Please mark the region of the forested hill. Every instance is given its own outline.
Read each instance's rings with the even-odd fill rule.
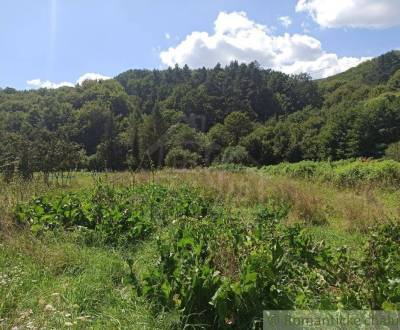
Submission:
[[[201,129],[207,131],[218,122],[222,123],[225,117],[229,114],[236,111],[245,113],[253,120],[262,122],[275,115],[282,115],[301,110],[308,105],[319,107],[322,103],[322,98],[316,84],[306,75],[291,76],[269,70],[264,70],[255,63],[247,65],[234,62],[229,66],[224,68],[218,65],[212,70],[202,69],[191,71],[186,65],[182,70],[178,67],[162,71],[152,71],[134,70],[126,72],[116,77],[129,95],[134,96],[139,100],[140,109],[145,113],[151,113],[155,108],[179,111],[188,117],[193,116],[205,116],[206,123]]]
[[[382,157],[389,144],[400,141],[400,52],[393,51],[341,74],[318,82],[305,75],[292,76],[260,68],[256,63],[245,65],[234,62],[226,67],[217,66],[212,69],[191,70],[187,67],[162,70],[132,70],[121,74],[111,81],[88,81],[73,88],[65,87],[54,90],[19,91],[9,88],[0,91],[0,169],[8,178],[17,172],[28,179],[34,171],[50,172],[81,168],[95,170],[148,168],[152,166],[166,166],[187,167],[218,162],[259,165],[307,159],[338,159],[356,157]]]
[[[377,96],[383,93],[399,91],[400,71],[400,51],[393,51],[374,59],[363,63],[358,66],[340,74],[319,81],[320,86],[325,95],[327,100],[332,104],[340,102],[342,98],[346,98],[352,102],[355,100],[364,100],[367,98]]]
[[[329,85],[329,83],[345,82],[349,83],[369,85],[370,86],[374,86],[387,83],[392,76],[400,69],[400,51],[392,51],[372,60],[363,63],[340,74],[325,79],[319,80],[325,85]]]

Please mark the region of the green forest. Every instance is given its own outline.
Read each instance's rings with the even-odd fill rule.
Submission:
[[[232,62],[227,68],[219,65],[211,69],[170,68],[166,70],[131,70],[105,81],[88,81],[74,87],[20,91],[10,88],[0,89],[0,168],[5,178],[10,181],[15,174],[29,180],[36,171],[45,174],[83,169],[99,171],[106,170],[130,170],[166,167],[186,168],[216,164],[239,164],[257,167],[285,162],[296,162],[304,160],[333,160],[363,157],[399,159],[400,123],[400,51],[392,51],[338,75],[322,80],[313,80],[306,74],[290,75],[262,68],[257,63],[243,64]]]

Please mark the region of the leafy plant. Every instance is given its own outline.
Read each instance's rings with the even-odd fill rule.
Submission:
[[[343,307],[341,297],[345,293],[341,291],[342,283],[349,280],[350,264],[346,249],[332,250],[322,242],[317,242],[299,226],[287,227],[280,222],[287,214],[282,210],[276,208],[262,211],[254,225],[248,226],[235,219],[223,215],[215,218],[193,219],[182,219],[172,227],[166,235],[157,238],[159,263],[144,276],[140,292],[160,306],[180,310],[185,319],[195,324],[203,324],[210,327],[244,329],[251,328],[260,319],[263,310],[304,308],[335,309]],[[347,298],[345,307],[352,308],[353,300]]]
[[[210,211],[211,204],[209,198],[199,195],[195,190],[184,187],[175,190],[157,185],[143,185],[134,187],[118,189],[108,185],[100,184],[91,191],[83,191],[56,196],[52,195],[36,198],[30,203],[18,205],[15,212],[16,220],[23,224],[28,223],[35,234],[40,234],[48,230],[66,229],[70,230],[83,230],[90,234],[95,233],[99,240],[111,245],[132,244],[149,236],[156,228],[164,225],[168,220],[176,217],[189,216],[203,217]]]
[[[366,271],[365,275],[368,279],[371,296],[369,297],[372,310],[373,309],[400,310],[400,226],[397,222],[389,225],[380,226],[372,233],[368,243],[365,260],[362,262]]]

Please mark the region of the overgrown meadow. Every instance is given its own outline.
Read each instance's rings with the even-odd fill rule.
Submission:
[[[273,309],[320,309],[324,310],[355,309],[396,310],[400,308],[400,216],[400,165],[394,161],[358,161],[286,164],[258,169],[236,167],[146,172],[89,174],[76,172],[67,180],[50,179],[45,183],[37,176],[29,183],[15,181],[1,186],[0,301],[0,327],[6,329],[256,329],[262,329],[262,311]]]

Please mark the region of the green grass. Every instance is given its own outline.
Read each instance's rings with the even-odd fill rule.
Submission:
[[[333,248],[340,248],[345,246],[349,248],[356,256],[360,257],[367,242],[367,238],[366,235],[359,233],[350,233],[345,231],[332,228],[314,226],[308,228],[309,233],[318,241],[324,241]]]
[[[130,270],[126,260],[126,252],[105,248],[87,247],[72,241],[64,240],[59,236],[39,240],[22,235],[17,246],[3,244],[0,248],[0,295],[2,299],[0,303],[0,313],[2,320],[2,327],[7,328],[14,326],[27,326],[31,325],[37,328],[55,328],[59,329],[72,327],[78,329],[86,328],[95,329],[124,328],[137,329],[170,329],[177,321],[176,316],[163,313],[156,316],[150,313],[149,303],[135,296],[134,290],[130,284]],[[140,268],[139,264],[148,261],[140,258],[135,267]]]
[[[392,186],[373,181],[365,185],[333,185],[321,180],[304,181],[304,176],[285,177],[280,173],[252,170],[196,169],[178,171],[172,170],[132,173],[107,173],[94,176],[89,173],[75,173],[66,186],[60,186],[53,182],[48,186],[37,180],[30,183],[17,182],[7,185],[0,184],[0,207],[5,217],[1,218],[0,237],[0,328],[113,329],[180,329],[200,322],[194,316],[175,305],[187,298],[178,283],[186,283],[185,276],[200,266],[199,271],[207,278],[207,264],[191,265],[192,259],[181,250],[180,228],[185,228],[184,240],[193,239],[205,243],[192,249],[205,249],[210,256],[209,267],[216,267],[222,273],[215,278],[220,289],[215,301],[218,307],[217,318],[223,315],[223,299],[237,293],[244,302],[250,297],[267,297],[263,287],[242,281],[248,281],[255,276],[246,272],[261,260],[266,268],[270,261],[269,249],[274,246],[270,238],[256,239],[260,213],[265,219],[280,218],[284,228],[300,225],[306,235],[312,238],[310,243],[302,235],[294,234],[300,245],[295,248],[287,248],[288,273],[283,278],[292,278],[292,282],[279,282],[279,275],[276,280],[284,291],[294,285],[287,294],[296,298],[296,302],[285,305],[306,308],[336,304],[327,287],[315,285],[302,292],[297,292],[300,281],[310,281],[317,274],[328,274],[319,258],[313,259],[317,266],[305,265],[296,257],[298,249],[315,249],[323,256],[326,252],[320,249],[319,242],[324,241],[336,259],[336,253],[346,245],[351,259],[337,263],[353,278],[351,283],[341,277],[336,278],[341,283],[335,292],[340,292],[347,306],[365,306],[368,289],[362,276],[350,273],[353,266],[363,271],[362,261],[367,259],[366,246],[372,234],[370,227],[399,219],[400,193]],[[165,248],[178,261],[175,278],[178,282],[165,282],[156,295],[140,293],[148,281],[154,280],[153,289],[162,284],[169,271],[163,265],[162,252]],[[53,211],[42,213],[41,207],[22,213],[16,228],[15,213],[17,203],[26,207],[42,195]],[[60,196],[71,196],[80,201],[74,208],[83,211],[84,218],[70,215],[63,205],[56,206]],[[384,300],[397,304],[396,298],[382,277],[382,295],[373,299],[380,306]],[[22,226],[28,218],[42,225],[57,218],[57,226],[48,227],[44,225],[40,230]],[[235,307],[245,315],[256,312],[258,307],[239,304]],[[92,223],[90,231],[79,229],[87,219],[95,219],[98,213],[103,221]],[[110,204],[96,187],[106,187],[113,197]],[[136,225],[143,229],[142,223],[150,228],[146,235],[137,235]],[[124,214],[138,211],[138,220],[133,223]],[[242,322],[229,308],[230,302],[226,318]],[[242,287],[249,285],[249,292],[235,290],[238,282]],[[392,238],[380,242],[379,249],[383,249]],[[350,300],[345,294],[354,294],[357,287],[360,292]],[[128,230],[119,231],[118,226],[125,226],[129,222]],[[397,275],[396,269],[391,263],[392,277]],[[210,307],[207,299],[198,304]],[[279,229],[277,235],[286,235],[284,229]],[[261,272],[256,276],[262,276],[265,285],[266,274]],[[297,271],[305,277],[296,278]],[[292,165],[280,165],[287,170]],[[210,286],[210,296],[216,294]],[[354,166],[344,162],[340,166]]]

